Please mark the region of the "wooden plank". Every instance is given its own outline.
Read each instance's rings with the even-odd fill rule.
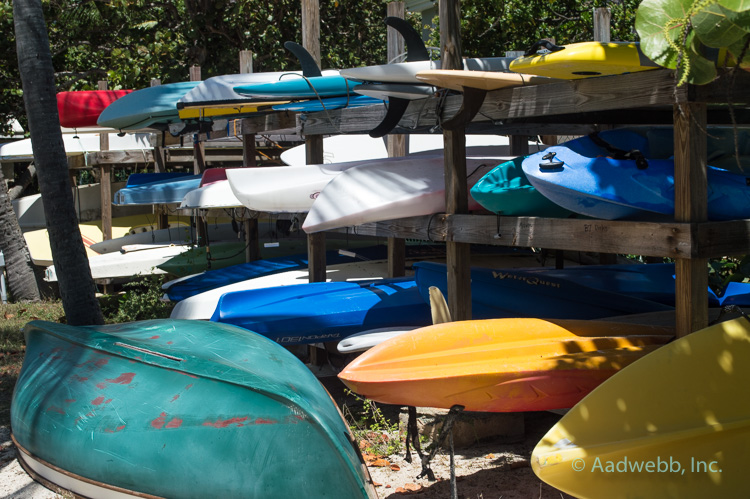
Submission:
[[[674,258],[691,258],[695,237],[690,224],[595,220],[524,217],[506,217],[487,215],[456,215],[439,214],[430,216],[416,217],[359,225],[356,229],[357,234],[380,237],[398,237],[440,242],[451,241],[512,247],[530,247],[593,252],[637,254],[647,256],[666,256]]]
[[[100,180],[101,202],[101,208],[102,234],[103,240],[108,240],[112,239],[112,215],[111,166],[113,165],[108,164],[100,165]]]
[[[86,153],[85,162],[91,166],[96,166],[104,164],[122,164],[145,163],[149,163],[154,161],[153,150],[147,149],[142,150],[131,150],[105,151]]]
[[[296,134],[298,131],[297,114],[292,112],[284,111],[265,114],[244,118],[240,121],[239,132],[240,135],[255,133],[266,133],[272,131],[281,134]]]
[[[674,104],[675,214],[675,220],[679,222],[704,222],[708,219],[707,196],[707,144],[705,132],[707,120],[707,108],[705,103],[683,103]],[[708,311],[707,298],[708,274],[706,257],[689,259],[681,258],[676,260],[676,336],[681,337],[708,326]]]
[[[205,154],[205,143],[195,139],[193,147],[194,154],[193,163],[193,174],[201,174],[205,171],[206,167]]]
[[[162,147],[158,146],[153,149],[152,155],[154,160],[154,165],[155,173],[159,173],[166,172],[166,150]]]
[[[239,65],[241,74],[252,73],[253,71],[253,52],[250,50],[242,50],[239,54]]]

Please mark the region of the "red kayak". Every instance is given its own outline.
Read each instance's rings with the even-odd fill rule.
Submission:
[[[61,126],[71,128],[90,127],[97,126],[97,120],[102,111],[110,104],[121,97],[133,91],[131,90],[93,90],[89,91],[71,91],[61,92],[57,94],[58,113],[59,113]]]

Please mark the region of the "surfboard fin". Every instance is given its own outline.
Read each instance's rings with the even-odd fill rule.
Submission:
[[[425,61],[429,60],[429,54],[427,49],[421,36],[413,27],[409,22],[401,18],[390,16],[385,18],[386,25],[395,29],[403,36],[406,46],[406,54],[407,52],[406,62],[421,61]]]
[[[388,102],[387,113],[379,125],[369,132],[369,135],[374,138],[380,138],[387,134],[396,127],[404,114],[409,104],[410,100],[396,97],[389,97]]]
[[[461,106],[458,112],[450,119],[441,123],[442,128],[448,130],[454,130],[465,126],[472,121],[480,109],[484,101],[486,94],[486,90],[468,87],[463,87],[463,98]]]
[[[301,63],[303,75],[307,78],[323,76],[317,63],[309,52],[304,47],[294,42],[288,41],[284,43],[284,47],[292,53]]]

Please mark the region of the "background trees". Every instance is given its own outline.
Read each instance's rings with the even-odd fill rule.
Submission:
[[[282,46],[286,40],[301,42],[300,0],[152,0],[44,0],[42,4],[48,28],[57,91],[95,89],[98,80],[108,79],[110,88],[144,88],[155,77],[165,83],[188,80],[188,66],[201,65],[203,78],[238,72],[239,50],[253,50],[255,72],[297,68],[296,61]],[[462,0],[463,51],[465,56],[497,56],[509,50],[522,50],[540,38],[554,37],[559,44],[592,39],[592,8],[604,5],[603,1],[558,0]],[[384,22],[387,0],[321,0],[321,52],[323,68],[342,68],[386,62],[386,29]],[[13,32],[12,0],[0,0],[0,128],[1,134],[9,118],[16,117],[26,126]],[[636,40],[633,24],[637,0],[622,0],[611,4],[613,22],[612,39]],[[434,31],[431,46],[438,46],[438,33]]]

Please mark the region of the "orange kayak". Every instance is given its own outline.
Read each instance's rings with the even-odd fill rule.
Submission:
[[[468,411],[495,412],[516,412],[570,408],[597,386],[621,369],[668,342],[674,335],[674,328],[599,321],[571,320],[546,320],[526,318],[461,321],[434,325],[408,332],[388,340],[362,354],[339,373],[339,377],[352,391],[369,399],[386,404],[446,408],[461,404]]]

